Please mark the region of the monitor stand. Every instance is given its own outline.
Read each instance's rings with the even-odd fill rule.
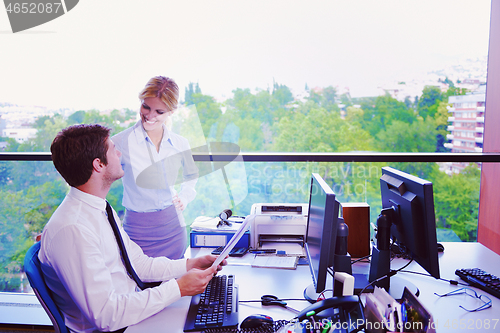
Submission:
[[[318,298],[319,297],[321,293],[317,293],[315,289],[316,289],[314,285],[315,284],[310,284],[309,286],[304,289],[304,298],[311,303],[313,303],[317,302]],[[329,298],[333,296],[333,292],[331,291],[326,291],[324,294],[324,298]]]
[[[314,284],[311,284],[304,289],[304,298],[310,302],[313,303],[317,302],[319,296],[322,294],[322,298],[330,298],[334,296],[333,291],[334,282],[333,278],[334,277],[329,274],[328,273],[327,278],[325,283],[326,287],[325,291],[322,293],[317,293]]]
[[[390,283],[388,293],[396,300],[401,299],[404,291],[405,287],[409,289],[415,296],[419,296],[419,290],[416,285],[400,276],[395,275],[395,276],[390,277]],[[374,289],[374,285],[366,286],[370,284],[368,274],[363,274],[355,273],[353,275],[355,279],[355,283],[354,292],[357,296],[362,290],[364,294],[365,293],[372,293]]]

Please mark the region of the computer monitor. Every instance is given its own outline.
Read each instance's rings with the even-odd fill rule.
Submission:
[[[373,247],[369,278],[371,282],[380,279],[375,285],[388,289],[391,283],[389,277],[384,278],[385,274],[392,275],[390,265],[390,255],[391,247],[397,246],[414,260],[431,275],[436,278],[440,277],[439,267],[434,206],[432,183],[423,179],[389,167],[383,167],[380,180],[382,204],[382,210],[377,222],[377,245]]]
[[[336,198],[335,194],[328,184],[322,178],[319,174],[313,173],[311,179],[310,185],[309,208],[308,212],[305,248],[313,281],[313,284],[307,287],[304,292],[304,296],[312,302],[316,301],[317,295],[325,290],[328,273],[327,269],[330,265],[330,259],[335,250],[335,244],[337,233],[337,227],[340,205]]]

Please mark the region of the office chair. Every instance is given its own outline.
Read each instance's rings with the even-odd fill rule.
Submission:
[[[41,264],[39,260],[38,255],[40,248],[40,242],[37,242],[28,250],[24,260],[24,268],[30,284],[36,296],[52,322],[56,333],[69,333],[69,331],[65,324],[63,315],[53,300],[51,292],[46,285],[41,268]]]

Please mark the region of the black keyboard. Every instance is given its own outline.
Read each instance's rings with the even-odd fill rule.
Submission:
[[[458,269],[454,272],[463,280],[467,282],[471,285],[480,289],[500,299],[500,278],[494,275],[488,273],[481,269],[477,268],[472,268],[470,269]]]
[[[199,331],[210,328],[233,327],[238,327],[237,296],[237,288],[234,283],[234,275],[216,275],[209,283],[207,287],[203,293],[192,297],[184,328],[184,332],[195,331]]]

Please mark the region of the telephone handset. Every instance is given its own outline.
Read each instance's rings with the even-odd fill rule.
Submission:
[[[363,308],[358,296],[356,295],[352,295],[350,296],[338,296],[325,299],[312,304],[308,307],[297,314],[296,318],[300,322],[314,316],[316,320],[321,320],[324,318],[331,320],[333,325],[338,322],[340,328],[348,328],[340,331],[351,332],[356,332],[363,328],[364,318]],[[349,323],[346,325],[342,325],[342,323]]]

